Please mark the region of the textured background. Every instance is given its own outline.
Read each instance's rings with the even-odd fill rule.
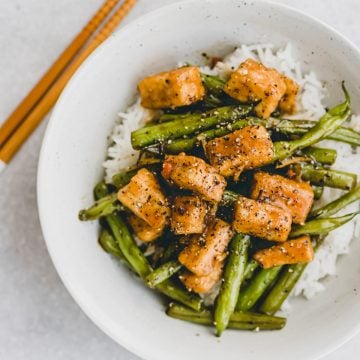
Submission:
[[[9,168],[0,177],[0,188],[2,192],[0,202],[0,360],[15,360],[60,360],[85,359],[89,360],[112,359],[134,360],[138,358],[116,344],[99,330],[82,312],[69,295],[58,277],[49,257],[41,234],[36,205],[36,173],[39,150],[46,124],[45,120],[16,157]],[[0,0],[0,123],[5,118],[41,75],[100,5],[103,0]],[[278,1],[298,8],[321,19],[334,27],[360,46],[360,31],[358,23],[360,4],[359,0],[344,0],[340,3],[336,0],[284,0]],[[357,359],[360,348],[360,335],[325,359],[327,360],[348,359]],[[174,2],[174,0],[139,0],[138,4],[124,24],[141,15],[157,7]]]

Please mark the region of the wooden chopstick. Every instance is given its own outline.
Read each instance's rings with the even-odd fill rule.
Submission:
[[[137,0],[125,0],[123,4],[119,7],[106,23],[100,31],[88,44],[65,70],[55,82],[53,85],[29,114],[26,118],[0,150],[0,171],[4,169],[22,145],[31,134],[55,103],[64,88],[72,76],[82,63],[115,29],[121,21],[128,13],[135,4]]]
[[[119,0],[107,0],[90,20],[78,35],[73,40],[70,45],[66,48],[52,66],[48,70],[41,79],[22,101],[7,119],[0,128],[0,148],[4,144],[30,111],[38,102],[51,85],[67,65],[71,62],[74,57],[85,44],[119,2]]]

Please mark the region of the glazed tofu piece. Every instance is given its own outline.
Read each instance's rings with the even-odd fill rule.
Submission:
[[[291,114],[295,113],[296,109],[296,98],[299,90],[299,86],[295,81],[288,77],[284,76],[283,78],[286,86],[286,90],[285,93],[280,101],[279,106],[280,110],[285,113],[290,114]]]
[[[203,235],[193,235],[190,240],[189,244],[185,248],[179,255],[178,259],[180,263],[197,276],[207,276],[213,271],[216,265],[217,261],[222,260],[226,251],[228,244],[232,237],[233,233],[229,224],[219,219],[215,219],[212,224],[210,224]]]
[[[284,95],[286,91],[286,85],[282,74],[274,69],[266,67],[262,64],[252,59],[248,59],[241,64],[240,64],[239,68],[233,72],[229,80],[225,85],[224,90],[228,95],[242,102],[254,102],[261,101],[255,106],[255,111],[258,116],[262,118],[268,118],[277,108],[281,99]]]
[[[274,246],[267,249],[261,250],[254,254],[254,259],[265,269],[277,266],[289,264],[306,263],[311,262],[314,257],[314,252],[310,237],[308,236],[301,236],[299,238],[287,241],[283,244]]]
[[[157,74],[144,78],[138,85],[141,98],[141,105],[147,108],[153,109],[172,108],[189,105],[202,99],[205,94],[205,89],[202,83],[200,72],[198,67],[192,67],[188,66],[170,71]]]
[[[143,220],[152,227],[157,229],[164,227],[170,214],[170,209],[167,203],[165,196],[162,192],[159,184],[154,174],[146,169],[144,168],[139,170],[135,176],[133,176],[129,184],[120,189],[117,195],[118,199],[122,204],[133,212],[137,216]]]
[[[233,227],[237,232],[246,234],[262,238],[273,241],[282,242],[286,241],[290,232],[292,220],[291,215],[288,211],[269,204],[257,201],[243,197],[239,197],[235,205],[235,209]]]
[[[278,175],[263,172],[259,172],[254,175],[253,185],[250,197],[254,199],[274,205],[283,209],[287,209],[292,215],[292,221],[297,224],[304,224],[305,221],[312,207],[314,199],[314,193],[310,184],[305,182],[301,182]]]
[[[171,230],[177,235],[201,234],[204,230],[205,224],[205,219],[207,212],[207,204],[198,196],[177,196],[174,201],[172,208],[170,222]]]
[[[181,281],[189,291],[192,291],[201,294],[209,292],[220,279],[221,279],[223,267],[223,261],[215,261],[213,271],[209,274],[205,276],[198,276],[188,271],[185,272],[179,277]]]
[[[259,167],[270,162],[273,157],[273,143],[265,127],[261,126],[247,126],[243,128],[225,136],[208,141],[206,145],[206,152],[211,165],[222,175],[226,177],[233,176],[236,181],[243,170],[247,170]]]
[[[185,155],[183,152],[178,155],[172,156],[167,156],[163,164],[162,176],[168,181],[176,185],[181,188],[193,191],[201,196],[206,200],[214,202],[219,202],[221,199],[226,186],[226,181],[222,175],[218,174],[214,168],[206,163],[205,161],[197,157]]]
[[[135,215],[131,214],[128,218],[128,221],[135,234],[141,241],[146,242],[150,242],[155,240],[160,237],[163,233],[165,226],[165,222],[163,226],[159,228],[155,228],[151,227],[148,223],[143,220]]]

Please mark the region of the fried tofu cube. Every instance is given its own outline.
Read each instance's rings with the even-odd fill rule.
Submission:
[[[254,258],[262,267],[266,269],[277,266],[289,264],[307,263],[312,261],[314,257],[314,250],[309,236],[301,236],[299,238],[287,241],[280,245],[273,246],[267,249],[261,250],[255,253]]]
[[[225,136],[208,141],[206,145],[206,152],[211,165],[222,175],[226,177],[233,176],[236,181],[243,170],[247,170],[259,167],[270,162],[273,157],[273,144],[268,132],[263,126],[247,126],[243,128]]]
[[[164,227],[170,214],[170,209],[167,203],[165,196],[162,192],[158,181],[153,173],[142,167],[132,179],[129,184],[120,189],[117,195],[118,199],[122,204],[133,212],[137,216],[143,220],[153,228],[160,228]]]
[[[221,278],[223,269],[223,261],[217,261],[214,263],[214,267],[211,273],[205,276],[199,276],[192,273],[188,271],[185,272],[179,277],[181,281],[189,291],[192,291],[201,294],[209,292]]]
[[[259,172],[254,175],[253,185],[250,196],[253,199],[268,203],[287,210],[291,213],[293,222],[297,224],[304,224],[305,221],[312,207],[314,199],[314,191],[309,183],[289,179],[279,175],[262,172]]]
[[[193,235],[190,240],[189,244],[185,248],[179,255],[178,259],[180,263],[197,276],[207,276],[213,271],[219,259],[223,259],[229,242],[231,240],[233,233],[229,224],[219,219],[215,219],[213,223],[209,225],[204,234],[200,235]]]
[[[233,227],[237,232],[246,234],[262,238],[273,241],[283,242],[286,241],[290,232],[292,220],[291,215],[288,211],[269,204],[257,201],[240,196],[235,204],[235,209]]]
[[[207,204],[198,196],[177,196],[174,201],[172,208],[171,214],[170,225],[173,232],[177,235],[181,235],[198,234],[204,232],[205,223],[205,219],[207,212]]]
[[[296,103],[297,95],[299,90],[299,86],[295,81],[288,77],[284,76],[283,78],[286,86],[286,90],[285,93],[280,101],[279,106],[280,110],[285,113],[290,114],[291,114],[295,113],[296,109]]]
[[[268,118],[276,109],[287,88],[282,74],[274,69],[266,67],[262,64],[252,59],[248,59],[241,64],[240,64],[239,68],[232,73],[229,80],[225,85],[224,90],[228,95],[242,102],[254,102],[261,101],[255,106],[255,111],[258,116],[262,118]]]
[[[202,83],[199,67],[192,67],[188,66],[166,72],[161,73],[144,78],[138,85],[141,98],[141,105],[147,108],[153,109],[172,108],[189,105],[202,99],[205,94],[205,89]]]
[[[138,238],[139,239],[144,242],[150,242],[155,240],[160,237],[163,233],[165,226],[165,222],[163,226],[159,228],[155,228],[151,227],[148,223],[143,220],[135,215],[131,214],[128,218],[128,221],[135,234]]]
[[[192,156],[188,156],[181,152],[179,155],[171,156],[167,156],[163,164],[162,176],[167,180],[181,188],[193,191],[201,196],[206,200],[214,202],[219,202],[221,199],[227,183],[223,176],[217,173],[215,169],[200,158]]]

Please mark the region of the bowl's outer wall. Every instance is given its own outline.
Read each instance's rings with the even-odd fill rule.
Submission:
[[[124,109],[131,103],[138,80],[151,73],[174,67],[179,60],[188,60],[195,64],[202,60],[201,53],[206,52],[211,55],[221,55],[242,44],[269,42],[281,46],[291,41],[304,69],[317,71],[320,78],[325,79],[330,95],[328,103],[338,102],[342,98],[339,83],[345,79],[352,96],[354,109],[360,112],[360,91],[360,55],[347,41],[318,22],[288,8],[262,2],[216,1],[193,1],[164,8],[140,19],[116,34],[83,65],[66,89],[56,107],[44,141],[39,169],[39,207],[44,234],[54,263],[68,289],[90,318],[119,343],[146,359],[158,360],[173,359],[198,359],[217,360],[225,355],[227,359],[314,359],[339,345],[358,327],[360,312],[358,296],[360,264],[356,255],[341,258],[339,262],[339,276],[327,280],[327,290],[310,301],[296,300],[286,328],[280,332],[259,333],[227,331],[220,340],[214,337],[211,330],[171,319],[164,315],[164,304],[154,293],[148,290],[123,267],[102,251],[97,244],[98,226],[94,223],[82,223],[76,219],[78,210],[92,203],[92,187],[102,176],[101,164],[105,158],[108,135],[116,119],[117,112]],[[352,252],[359,253],[359,242],[353,242]]]

